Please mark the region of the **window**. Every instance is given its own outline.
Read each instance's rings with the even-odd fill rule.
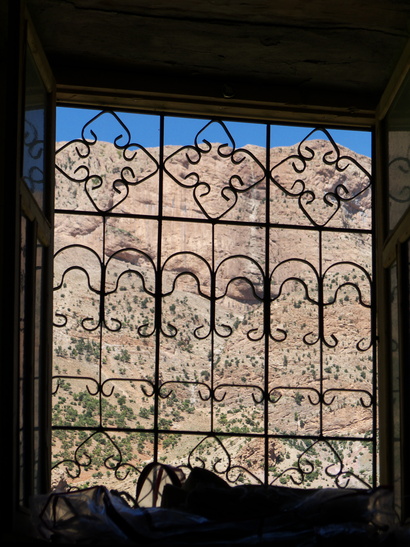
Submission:
[[[50,84],[49,75],[39,67],[33,53],[32,38],[28,29],[29,42],[25,52],[25,63],[24,130],[22,142],[22,158],[19,184],[20,202],[20,249],[19,264],[20,268],[19,285],[19,313],[18,354],[19,358],[18,375],[18,459],[19,463],[18,482],[18,503],[20,507],[27,507],[31,496],[36,492],[44,490],[49,483],[50,467],[50,446],[49,441],[50,403],[51,399],[49,365],[52,329],[51,288],[48,284],[52,270],[52,238],[53,192],[49,150],[46,144],[53,137],[50,93],[47,88]]]
[[[410,481],[406,465],[409,455],[409,411],[408,406],[409,374],[408,370],[409,352],[408,334],[409,330],[409,243],[410,228],[408,175],[410,162],[409,154],[410,86],[408,74],[400,91],[397,95],[385,120],[386,138],[386,154],[388,161],[388,169],[386,170],[388,215],[388,225],[384,239],[383,260],[390,286],[388,298],[389,325],[387,330],[388,338],[389,359],[391,366],[390,374],[393,421],[392,433],[392,461],[396,509],[403,521],[410,516]]]
[[[376,483],[377,463],[374,293],[373,287],[371,159],[339,144],[345,133],[318,128],[292,128],[261,123],[84,110],[75,135],[57,144],[56,165],[54,291],[53,478],[81,486],[102,482],[134,494],[136,480],[145,463],[155,460],[182,467],[207,466],[234,484],[243,482],[308,486],[368,486]],[[294,141],[283,142],[290,133]]]

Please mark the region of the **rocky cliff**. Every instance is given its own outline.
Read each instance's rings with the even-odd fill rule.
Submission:
[[[120,423],[121,432],[107,435],[128,461],[138,468],[152,457],[152,428],[158,412],[160,459],[175,464],[216,463],[226,471],[240,465],[242,480],[262,479],[268,461],[270,480],[304,479],[304,485],[333,484],[336,476],[346,481],[349,471],[367,481],[371,476],[373,407],[373,362],[370,307],[372,266],[370,160],[323,140],[311,140],[298,147],[271,149],[267,159],[265,149],[253,145],[235,152],[215,143],[202,149],[165,147],[163,167],[158,149],[119,150],[109,143],[98,143],[87,158],[85,145],[60,143],[57,156],[55,294],[55,424],[114,427]],[[55,435],[55,460],[84,458],[85,451],[101,449],[101,437]],[[79,480],[101,479],[100,468],[86,465]],[[208,436],[209,432],[223,433],[223,441]],[[158,271],[162,282],[161,299],[158,293]],[[269,306],[263,296],[269,285]],[[77,412],[70,422],[68,407]],[[309,471],[312,461],[319,472]],[[264,433],[271,435],[266,446]]]

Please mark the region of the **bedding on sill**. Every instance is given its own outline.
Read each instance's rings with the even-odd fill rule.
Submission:
[[[146,471],[137,488],[137,503],[132,502],[119,492],[100,486],[69,492],[56,492],[34,499],[33,514],[38,535],[51,543],[93,545],[134,545],[158,547],[197,546],[242,546],[271,545],[277,547],[327,547],[410,546],[410,529],[395,524],[391,490],[382,487],[368,490],[343,488],[304,489],[279,486],[243,485],[231,486],[213,472],[195,467],[184,481],[170,468],[156,464]]]

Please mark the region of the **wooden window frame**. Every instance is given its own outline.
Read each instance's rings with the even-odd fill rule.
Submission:
[[[402,301],[405,280],[407,276],[403,264],[405,244],[410,240],[410,206],[403,214],[392,230],[389,229],[389,198],[388,194],[389,178],[388,164],[389,160],[387,123],[389,114],[394,107],[406,80],[410,78],[410,41],[406,47],[386,88],[376,112],[375,136],[376,176],[376,208],[375,213],[377,221],[376,228],[376,263],[378,314],[379,361],[378,374],[379,393],[380,483],[394,486],[395,477],[400,476],[398,488],[395,492],[396,511],[403,522],[410,517],[410,480],[404,459],[409,455],[410,432],[407,425],[401,428],[400,442],[402,446],[402,459],[399,469],[395,469],[394,442],[394,425],[396,409],[393,400],[393,374],[391,328],[393,318],[391,314],[390,274],[389,269],[396,263],[397,276],[398,298],[399,360],[399,368],[403,374],[407,350],[404,343],[405,332],[409,319],[408,315],[409,311]],[[407,415],[407,407],[403,402],[403,381],[401,381],[401,416]]]

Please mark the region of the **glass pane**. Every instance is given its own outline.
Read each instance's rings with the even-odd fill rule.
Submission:
[[[389,224],[390,230],[394,229],[400,219],[407,209],[410,203],[410,75],[403,86],[400,93],[387,117],[388,153],[388,163],[389,167],[388,174],[389,202]]]
[[[34,468],[33,473],[34,485],[34,489],[37,493],[41,491],[41,455],[45,448],[41,443],[44,436],[44,431],[42,427],[44,423],[42,419],[44,411],[45,401],[47,397],[43,390],[45,373],[43,364],[45,352],[44,344],[45,320],[45,303],[43,291],[44,285],[44,268],[45,248],[37,240],[35,278],[34,322],[33,380],[33,423],[34,431],[33,445],[34,455],[33,462]]]
[[[47,94],[43,83],[41,79],[29,48],[27,48],[26,67],[25,101],[24,137],[23,160],[23,178],[36,200],[42,210],[44,205],[45,163],[46,116]]]
[[[26,398],[25,381],[25,369],[24,365],[26,358],[26,341],[28,334],[26,327],[27,322],[26,297],[27,286],[26,282],[27,268],[27,221],[25,217],[21,217],[21,240],[20,263],[20,277],[19,334],[19,500],[22,505],[25,501],[26,493],[24,489],[25,484],[24,475],[26,464],[24,457],[26,446],[26,440],[25,436],[26,428],[24,411]]]
[[[28,496],[35,492],[41,492],[43,488],[43,468],[42,454],[46,448],[44,444],[45,433],[44,424],[45,407],[48,396],[44,389],[45,372],[44,367],[44,336],[46,325],[45,321],[44,284],[44,247],[34,239],[35,225],[22,216],[21,221],[21,248],[20,261],[21,265],[20,288],[20,334],[19,345],[20,349],[19,358],[19,436],[20,458],[20,502],[25,505],[28,501]]]
[[[393,431],[394,482],[395,502],[396,510],[400,515],[401,497],[401,414],[400,406],[401,402],[400,391],[399,327],[398,320],[398,296],[397,267],[396,262],[390,269],[390,303],[391,325],[391,346],[390,346],[392,370],[392,379]]]

